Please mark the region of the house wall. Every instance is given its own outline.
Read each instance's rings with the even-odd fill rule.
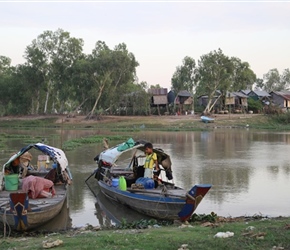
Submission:
[[[277,105],[282,108],[286,107],[284,100],[284,98],[274,93],[271,93],[273,103],[276,105]]]
[[[161,95],[157,96],[153,96],[153,104],[158,105],[164,105],[168,103],[167,96],[167,95]]]
[[[289,108],[290,106],[290,101],[285,99],[284,102],[284,103],[285,106],[283,106]]]
[[[225,100],[225,105],[234,105],[235,103],[235,99],[232,95],[232,97],[226,97]]]
[[[241,105],[245,107],[248,107],[248,103],[247,98],[243,98],[242,96],[241,101]]]
[[[249,97],[255,100],[258,100],[259,98],[254,92],[250,92],[248,95]]]
[[[201,106],[206,106],[208,101],[208,97],[203,97],[205,96],[198,98],[198,104]]]

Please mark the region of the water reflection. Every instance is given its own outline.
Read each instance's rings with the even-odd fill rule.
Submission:
[[[132,135],[134,139],[143,139],[151,141],[155,147],[163,148],[171,156],[174,180],[176,185],[189,189],[194,183],[209,183],[213,186],[197,209],[196,213],[209,213],[213,211],[219,215],[230,216],[252,215],[259,213],[271,216],[290,216],[290,183],[289,179],[290,171],[289,155],[290,149],[290,132],[281,133],[254,131],[250,129],[217,129],[213,131],[191,132],[142,132]],[[82,226],[88,224],[95,225],[118,222],[112,216],[114,207],[121,211],[118,205],[109,206],[110,215],[105,215],[104,203],[107,199],[102,199],[96,203],[95,195],[90,190],[84,181],[95,169],[96,165],[93,159],[97,153],[103,150],[103,145],[101,144],[88,145],[66,152],[70,165],[70,169],[73,175],[73,184],[69,189],[69,211],[73,226]],[[32,131],[16,130],[20,134],[31,133],[31,136],[47,138],[47,143],[57,147],[61,146],[61,141],[70,138],[78,138],[99,133],[101,131],[88,130],[68,130],[62,131],[58,130],[36,130]],[[0,151],[0,157],[2,164],[6,161],[9,154],[24,146],[23,139],[7,141],[11,152]],[[5,133],[15,133],[15,130],[10,131],[6,129]],[[133,211],[126,211],[122,214],[129,214]],[[118,220],[123,219],[118,214]],[[62,132],[62,140],[60,136]]]
[[[37,230],[42,231],[63,231],[71,228],[72,226],[72,220],[70,216],[69,210],[68,203],[67,199],[66,199],[62,208],[61,212],[55,217],[43,226],[37,228]]]
[[[88,179],[87,183],[88,187],[92,192],[96,198],[95,209],[95,215],[99,223],[99,226],[104,227],[109,227],[122,224],[124,222],[130,223],[134,221],[138,221],[142,219],[152,219],[149,217],[141,214],[125,206],[114,201],[108,199],[100,190],[94,179]]]

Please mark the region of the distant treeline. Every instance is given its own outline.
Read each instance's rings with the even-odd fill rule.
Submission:
[[[11,59],[0,55],[0,116],[13,115],[69,113],[75,114],[81,112],[89,118],[102,113],[134,115],[143,115],[150,114],[150,97],[147,91],[148,87],[153,88],[159,88],[162,84],[153,85],[149,86],[147,82],[139,82],[136,73],[136,69],[139,65],[133,53],[128,51],[126,44],[121,43],[111,49],[102,41],[97,41],[90,55],[83,53],[84,40],[77,38],[71,37],[69,32],[59,29],[55,31],[46,31],[41,34],[28,45],[24,52],[25,63],[11,67]],[[290,81],[289,68],[280,75],[277,69],[272,69],[261,79],[257,79],[255,74],[250,68],[249,63],[243,62],[238,58],[225,56],[220,48],[202,56],[197,62],[187,55],[184,59],[181,66],[177,66],[175,72],[172,72],[171,88],[176,94],[182,90],[186,90],[196,96],[203,94],[209,95],[209,102],[216,90],[224,92],[250,88],[256,86],[267,91],[284,89],[288,88]]]

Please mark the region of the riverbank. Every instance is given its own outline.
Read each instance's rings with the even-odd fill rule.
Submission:
[[[236,219],[235,220],[219,221],[212,223],[179,224],[165,227],[156,225],[151,226],[145,229],[120,229],[102,230],[98,228],[92,228],[88,227],[81,230],[76,229],[65,232],[52,233],[33,235],[24,234],[16,237],[2,239],[0,245],[1,249],[28,249],[32,250],[41,249],[52,247],[56,249],[144,249],[165,249],[169,250],[186,249],[207,249],[211,250],[232,249],[230,250],[251,249],[260,250],[271,249],[275,250],[290,249],[290,236],[289,232],[290,226],[290,222],[288,218],[281,218],[269,219],[265,218],[253,219],[241,218],[240,220]]]
[[[117,130],[128,129],[132,129],[177,130],[197,130],[212,129],[221,127],[236,128],[251,128],[266,129],[270,128],[275,129],[278,125],[268,116],[261,114],[218,114],[210,116],[215,119],[213,123],[202,123],[199,113],[194,115],[166,116],[100,116],[96,118],[88,120],[85,116],[80,116],[70,117],[63,115],[31,116],[7,117],[0,117],[0,126],[22,126],[20,127],[26,126],[30,127],[37,126],[50,126],[82,128],[87,127],[111,129]]]

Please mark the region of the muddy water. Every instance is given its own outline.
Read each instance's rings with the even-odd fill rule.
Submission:
[[[248,129],[217,129],[210,132],[144,132],[134,135],[134,139],[140,138],[151,141],[155,147],[160,147],[171,156],[175,184],[188,189],[196,183],[212,183],[212,188],[196,210],[200,214],[213,212],[223,216],[236,216],[260,214],[270,216],[290,216],[290,133],[284,132],[279,133],[255,131]],[[110,202],[100,194],[97,199],[85,182],[96,167],[93,157],[102,150],[102,144],[82,146],[75,150],[66,152],[70,165],[70,169],[73,175],[73,184],[69,189],[69,213],[66,221],[67,225],[77,226],[92,225],[107,225],[116,223],[124,218],[131,220],[143,218],[140,214],[136,213],[118,204]],[[90,130],[61,131],[43,130],[30,132],[32,136],[41,136],[46,139],[48,144],[60,147],[63,140],[91,135],[97,132]],[[7,142],[12,152],[25,145],[21,139]],[[1,165],[7,160],[7,155],[11,152],[1,151],[0,155]],[[99,191],[91,177],[88,182],[97,195]],[[15,130],[6,130],[5,133],[16,134]],[[27,131],[18,130],[17,133],[27,134]]]

